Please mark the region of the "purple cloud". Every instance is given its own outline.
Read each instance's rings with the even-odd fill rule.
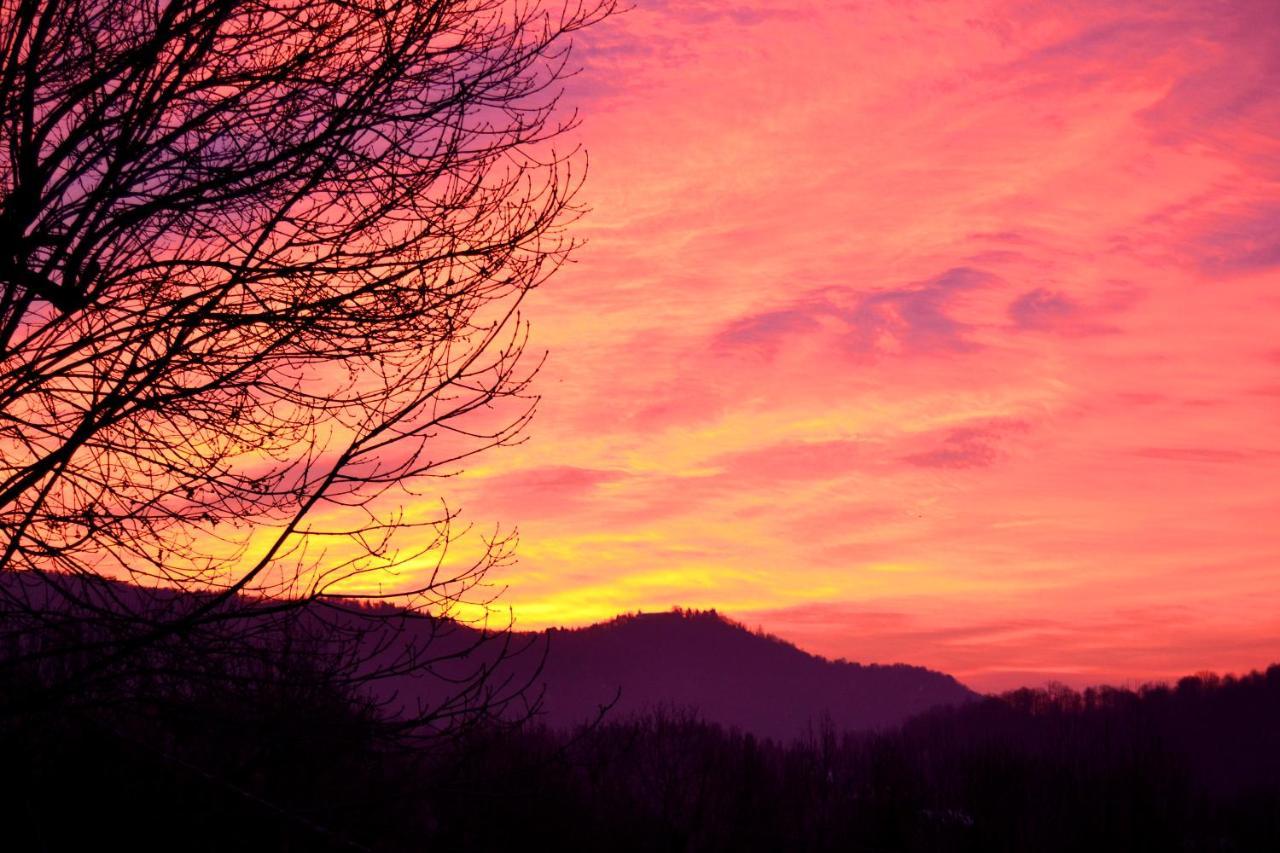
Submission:
[[[953,469],[972,469],[990,467],[1001,457],[1000,444],[1010,432],[1025,430],[1027,425],[1014,421],[1001,421],[949,429],[930,449],[902,456],[903,461],[919,467]]]
[[[715,345],[732,348],[746,347],[773,351],[787,338],[816,331],[820,326],[818,318],[822,316],[832,316],[837,312],[829,303],[814,303],[809,305],[764,312],[739,318],[731,323],[716,336]]]
[[[1197,239],[1195,249],[1202,267],[1209,272],[1245,272],[1265,269],[1280,265],[1280,204],[1266,203],[1253,210],[1221,221]]]
[[[1021,295],[1009,305],[1008,312],[1010,318],[1019,328],[1030,329],[1050,329],[1072,324],[1080,315],[1080,306],[1063,293],[1051,291],[1044,288],[1037,288]]]
[[[802,335],[819,334],[829,329],[836,347],[855,354],[895,353],[900,354],[931,354],[965,352],[978,348],[967,336],[968,326],[949,313],[958,295],[999,281],[993,274],[967,267],[956,267],[930,279],[887,290],[869,292],[850,288],[828,288],[778,309],[739,317],[715,336],[713,346],[731,349],[749,348],[773,354],[787,341]]]

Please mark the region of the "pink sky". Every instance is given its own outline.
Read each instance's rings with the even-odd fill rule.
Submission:
[[[580,74],[569,89],[585,120],[574,136],[591,152],[583,251],[530,304],[534,346],[551,352],[537,388],[544,398],[525,445],[480,457],[449,492],[472,522],[520,527],[519,562],[495,576],[521,627],[580,624],[639,609],[710,606],[832,657],[934,666],[984,690],[1057,679],[1076,684],[1164,678],[1203,669],[1242,671],[1280,659],[1280,57],[1280,6],[1273,2],[977,2],[741,3],[641,0],[634,10],[579,36]]]

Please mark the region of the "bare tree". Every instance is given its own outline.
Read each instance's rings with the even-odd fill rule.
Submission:
[[[568,5],[506,0],[3,0],[0,22],[0,582],[10,662],[94,649],[93,662],[71,666],[81,683],[169,643],[214,643],[208,630],[243,638],[282,630],[280,617],[309,602],[345,606],[354,598],[389,598],[439,618],[486,594],[485,573],[510,555],[511,538],[494,535],[469,562],[447,561],[457,514],[423,488],[475,453],[517,440],[533,411],[520,302],[567,258],[582,160],[554,143],[577,119],[559,105],[570,34],[610,13],[613,0],[569,0]],[[335,658],[353,674],[355,656],[384,675],[405,675],[431,664],[426,648],[397,652],[363,634]],[[459,678],[458,703],[421,710],[443,720],[493,702],[487,667],[473,680]],[[158,591],[142,597],[99,579],[118,579]],[[67,643],[22,641],[35,626]],[[334,621],[349,626],[383,610],[367,609]],[[451,659],[472,652],[455,642],[442,654]]]

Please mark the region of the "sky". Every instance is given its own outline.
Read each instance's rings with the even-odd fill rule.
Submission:
[[[980,691],[1044,683],[1132,683],[1204,670],[1245,671],[1280,659],[1280,50],[1280,3],[1262,2],[717,2],[638,0],[635,8],[579,35],[567,96],[583,117],[570,139],[590,152],[580,252],[528,302],[533,348],[549,352],[535,389],[543,397],[525,444],[478,457],[447,491],[472,523],[519,528],[518,561],[493,576],[520,628],[586,624],[637,610],[712,608],[820,654],[865,662],[908,662],[947,671]]]

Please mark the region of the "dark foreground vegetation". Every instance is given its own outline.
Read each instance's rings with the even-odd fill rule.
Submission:
[[[709,724],[684,711],[657,711],[565,734],[529,726],[454,730],[446,740],[398,741],[376,725],[371,711],[339,686],[295,663],[266,677],[236,679],[230,662],[224,678],[148,678],[116,696],[44,708],[35,676],[10,675],[3,686],[7,714],[0,726],[5,850],[96,849],[111,841],[135,850],[474,850],[1191,851],[1272,851],[1280,849],[1280,665],[1239,678],[1200,676],[1138,690],[1026,690],[920,716],[899,729],[877,733],[841,733],[819,723],[808,737],[785,745]]]

